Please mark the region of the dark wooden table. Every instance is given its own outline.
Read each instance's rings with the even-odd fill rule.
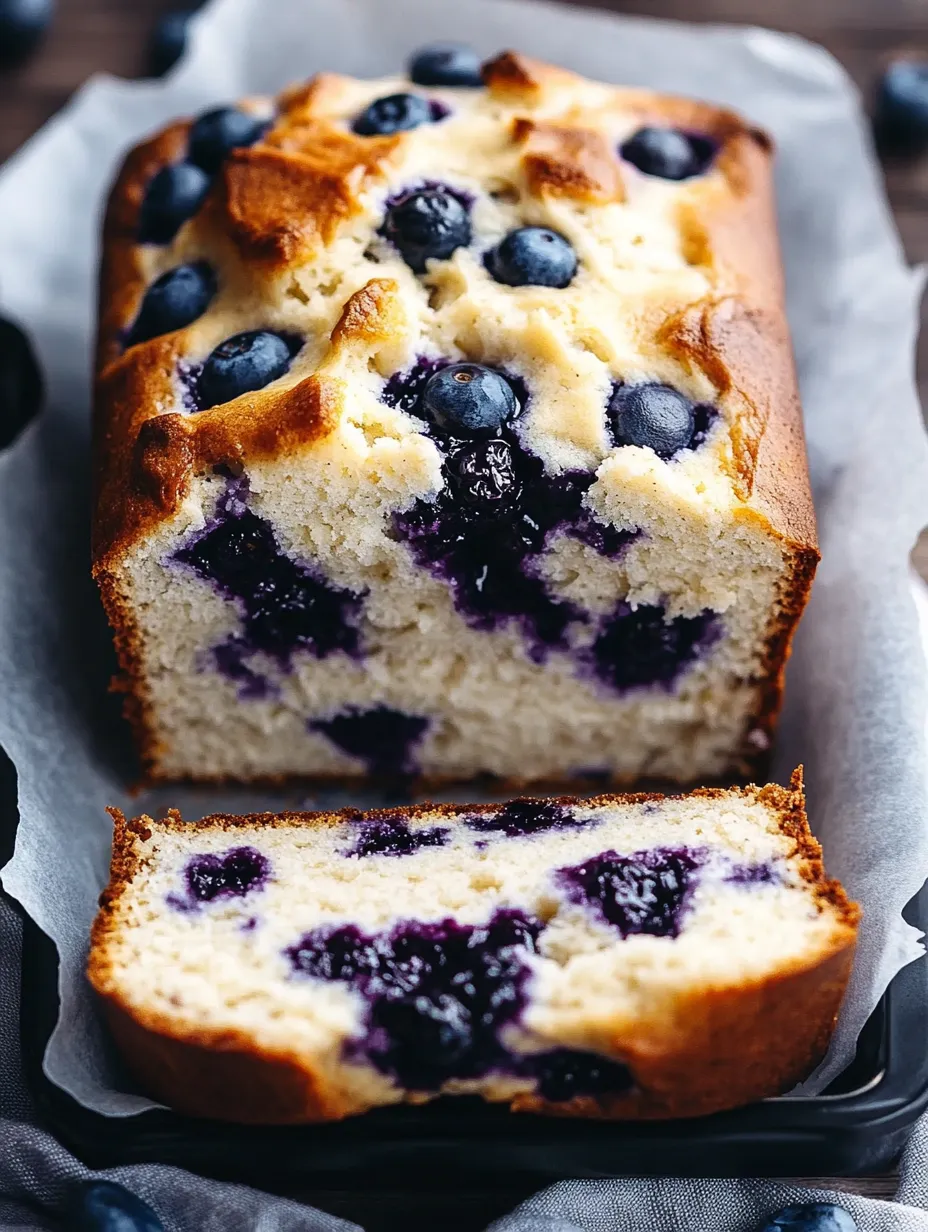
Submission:
[[[63,104],[73,90],[95,71],[104,70],[133,78],[144,71],[145,41],[159,13],[180,6],[180,0],[58,0],[58,17],[43,48],[25,67],[0,77],[0,162],[8,156]],[[657,17],[760,24],[802,35],[824,45],[841,60],[868,97],[884,61],[896,52],[917,50],[928,54],[928,0],[627,0],[589,0],[594,7]],[[420,1192],[391,1196],[364,1192],[305,1194],[325,1209],[363,1223],[370,1232],[396,1227],[407,1231],[439,1225],[450,1232],[481,1228],[527,1195],[509,1190],[429,1195]],[[889,197],[911,262],[928,262],[928,158],[917,162],[886,167]],[[894,1177],[882,1176],[855,1181],[816,1179],[808,1181],[885,1198],[894,1193]],[[928,329],[924,329],[920,348],[919,374],[924,403],[928,404]],[[925,539],[917,556],[924,575],[928,577],[928,543]]]

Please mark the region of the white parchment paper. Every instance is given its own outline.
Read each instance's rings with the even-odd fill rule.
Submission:
[[[88,573],[88,389],[99,215],[117,161],[132,143],[170,118],[251,92],[271,91],[323,68],[370,76],[397,70],[412,47],[439,37],[465,38],[487,54],[511,45],[607,81],[641,84],[733,105],[773,131],[779,145],[778,192],[792,324],[807,420],[811,463],[824,557],[790,670],[777,767],[780,777],[804,760],[813,826],[825,845],[828,867],[863,905],[865,916],[853,984],[831,1052],[810,1088],[819,1090],[850,1058],[859,1030],[893,975],[922,951],[900,910],[928,876],[928,778],[926,774],[926,671],[907,571],[914,535],[928,520],[928,453],[913,384],[913,347],[920,279],[907,269],[885,202],[853,87],[827,54],[798,40],[765,32],[621,20],[558,6],[498,0],[218,0],[199,18],[190,55],[167,81],[134,83],[97,78],[0,173],[0,310],[20,318],[35,338],[50,386],[47,413],[0,461],[0,740],[18,770],[20,820],[14,857],[2,882],[58,945],[62,1017],[46,1054],[46,1073],[85,1105],[122,1116],[149,1106],[119,1071],[81,974],[97,895],[105,881],[110,840],[106,803],[140,811],[171,801],[195,817],[218,807],[274,806],[281,797],[252,793],[168,792],[132,801],[126,799],[126,734],[105,688],[112,665],[109,638]],[[319,804],[321,799],[290,795],[289,803]]]

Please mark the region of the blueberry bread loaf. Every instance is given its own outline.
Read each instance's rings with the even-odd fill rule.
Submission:
[[[510,782],[565,781],[592,770],[622,785],[646,778],[684,783],[749,772],[768,746],[780,701],[784,665],[817,559],[801,421],[783,306],[767,137],[732,114],[708,105],[595,83],[509,53],[471,79],[459,71],[369,82],[325,74],[282,95],[175,124],[129,154],[106,213],[98,357],[95,571],[116,637],[130,716],[151,777],[208,779],[417,774],[434,782],[490,773]]]
[[[702,791],[680,798],[645,795],[516,800],[504,805],[431,805],[366,813],[213,816],[199,823],[116,817],[112,877],[95,925],[89,971],[127,1060],[148,1092],[185,1112],[240,1121],[279,1123],[332,1119],[399,1102],[422,1102],[441,1094],[476,1094],[526,1111],[626,1118],[693,1116],[778,1094],[807,1075],[827,1046],[852,963],[858,911],[836,882],[825,880],[818,845],[807,830],[799,772],[791,786]]]

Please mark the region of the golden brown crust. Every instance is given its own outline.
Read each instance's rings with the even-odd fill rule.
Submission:
[[[710,988],[687,1002],[680,1019],[653,1023],[636,1037],[606,1020],[590,1027],[590,1046],[628,1065],[636,1083],[628,1093],[603,1099],[581,1098],[564,1105],[523,1094],[511,1101],[513,1111],[615,1119],[658,1119],[704,1115],[784,1092],[807,1075],[825,1052],[852,967],[859,912],[838,883],[825,878],[820,846],[807,827],[800,766],[787,789],[774,785],[727,790],[705,789],[692,794],[716,801],[732,794],[757,800],[777,813],[781,832],[795,841],[792,852],[822,909],[833,913],[835,925],[831,946],[812,960],[787,966],[768,978],[734,987]],[[115,1037],[143,1088],[181,1112],[249,1123],[279,1124],[338,1119],[349,1113],[322,1073],[304,1059],[260,1048],[252,1038],[238,1031],[191,1028],[182,1032],[158,1013],[141,1013],[123,1003],[110,968],[108,942],[117,935],[120,897],[145,860],[145,847],[156,830],[194,830],[205,825],[231,831],[247,826],[296,827],[339,824],[366,816],[358,811],[238,815],[218,814],[198,822],[185,822],[174,809],[159,823],[145,816],[129,821],[114,808],[114,840],[111,877],[94,924],[88,976],[103,1000]],[[499,805],[436,804],[377,811],[377,817],[437,817],[450,822],[464,813],[489,812]],[[598,796],[581,802],[589,806],[664,800],[656,792]],[[576,797],[561,797],[559,804],[580,804]]]
[[[513,140],[524,148],[522,164],[529,191],[539,195],[566,196],[576,200],[598,204],[625,200],[625,192],[618,162],[604,135],[592,130],[537,122],[520,116],[513,123]]]
[[[624,199],[622,167],[597,114],[604,98],[616,100],[642,124],[668,124],[706,133],[719,144],[716,175],[681,196],[679,222],[688,261],[708,271],[720,294],[692,304],[655,323],[656,341],[684,364],[708,374],[726,401],[733,451],[733,480],[744,518],[759,520],[781,543],[791,568],[767,635],[760,701],[733,769],[760,774],[780,706],[784,666],[818,558],[799,399],[786,322],[768,137],[725,108],[642,90],[615,89],[586,104],[587,83],[571,73],[507,51],[484,66],[489,93],[508,105],[561,109],[557,121],[526,116],[512,119],[512,140],[523,149],[522,168],[528,191],[601,204]],[[124,333],[138,309],[147,279],[136,241],[139,208],[149,179],[160,166],[184,157],[189,124],[178,122],[130,153],[114,185],[105,219],[96,387],[94,566],[120,654],[122,688],[147,772],[157,772],[158,755],[138,663],[138,634],[118,581],[119,564],[133,547],[176,513],[194,477],[218,466],[247,470],[250,461],[310,449],[331,430],[343,402],[337,384],[318,374],[280,392],[264,391],[196,415],[158,412],[177,403],[178,366],[184,355],[186,330],[122,350]],[[280,95],[276,123],[256,146],[232,154],[192,226],[198,234],[227,236],[247,269],[265,278],[332,239],[359,207],[360,195],[401,153],[404,135],[359,138],[334,117],[349,79],[326,73]],[[331,338],[335,345],[398,333],[404,328],[384,280],[375,280],[351,298]]]

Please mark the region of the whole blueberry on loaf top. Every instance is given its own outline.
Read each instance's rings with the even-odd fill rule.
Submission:
[[[123,687],[145,769],[152,777],[249,780],[293,775],[382,780],[499,778],[509,782],[660,779],[684,783],[747,773],[765,757],[774,735],[786,659],[818,556],[775,237],[770,141],[738,115],[704,103],[597,83],[509,51],[482,65],[461,45],[437,44],[413,56],[408,75],[366,82],[325,72],[270,99],[233,100],[169,127],[131,152],[113,190],[105,224],[97,382],[98,476],[94,566],[120,654]]]

